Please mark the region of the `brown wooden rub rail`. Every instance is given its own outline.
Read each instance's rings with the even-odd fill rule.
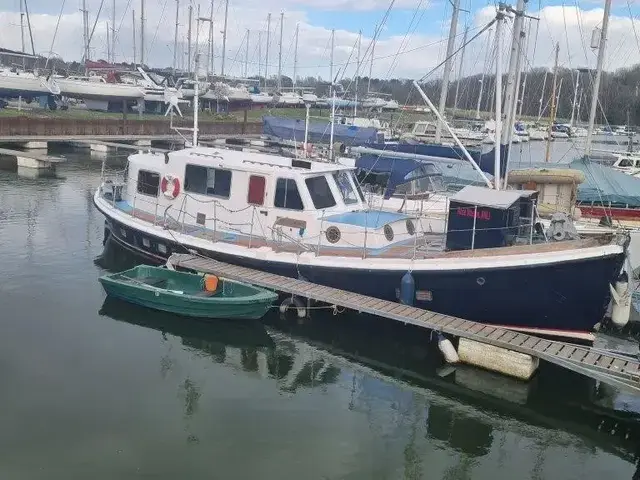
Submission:
[[[540,337],[437,313],[426,310],[305,281],[229,264],[211,259],[189,254],[175,254],[168,260],[173,266],[212,274],[317,301],[379,316],[404,323],[440,332],[536,357],[618,387],[640,393],[640,361],[628,356],[574,344],[544,339]]]

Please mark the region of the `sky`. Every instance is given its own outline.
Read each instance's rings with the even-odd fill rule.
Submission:
[[[372,39],[377,25],[381,25],[373,57],[372,76],[380,78],[436,78],[442,75],[442,68],[430,73],[444,58],[452,8],[447,0],[229,0],[225,74],[242,77],[246,66],[248,75],[264,74],[267,42],[267,14],[271,13],[268,75],[277,73],[280,27],[280,13],[284,12],[282,43],[282,73],[289,76],[293,75],[296,25],[299,29],[297,75],[330,78],[331,31],[335,28],[334,78],[350,78],[356,72],[358,31],[362,31],[360,74],[368,76],[372,54]],[[593,0],[540,3],[534,0],[527,7],[527,14],[540,19],[531,21],[526,62],[527,67],[553,67],[554,45],[560,43],[559,63],[562,67],[595,67],[596,52],[590,48],[592,30],[602,24],[603,3]],[[145,6],[145,63],[154,67],[173,66],[176,0],[115,0],[116,24],[116,60],[131,62],[133,58],[132,8],[136,17],[136,40],[139,62],[141,1]],[[36,53],[47,55],[50,51],[66,60],[80,60],[83,53],[82,0],[27,0]],[[613,0],[605,69],[612,70],[640,63],[640,5],[633,0]],[[185,66],[187,57],[188,4],[193,5],[193,39],[198,29],[199,49],[204,55],[207,50],[208,23],[196,28],[198,4],[201,17],[210,17],[211,0],[179,0],[177,67]],[[495,5],[482,0],[461,0],[461,12],[457,29],[457,45],[461,44],[465,28],[469,28],[468,39],[472,37],[495,16]],[[21,50],[20,0],[0,0],[0,47]],[[92,27],[101,3],[104,2],[91,44],[91,59],[107,58],[106,30],[111,18],[112,0],[85,0]],[[489,70],[495,34],[487,32],[474,40],[465,51],[462,68],[463,75]],[[224,0],[214,0],[213,5],[214,29],[214,71],[220,74],[222,59],[222,32],[224,28]],[[505,44],[509,43],[512,21],[505,26]],[[244,62],[249,29],[249,62]],[[30,50],[29,36],[26,32],[26,49]],[[457,65],[453,73],[454,79],[459,73]]]

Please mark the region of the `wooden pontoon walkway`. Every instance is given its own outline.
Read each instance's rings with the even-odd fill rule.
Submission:
[[[202,257],[188,254],[175,254],[169,259],[173,266],[212,274],[317,301],[379,316],[404,323],[410,324],[533,356],[621,388],[629,389],[636,393],[640,393],[640,361],[631,357],[584,346],[544,339],[539,337],[449,316],[402,304],[291,278],[233,265]]]

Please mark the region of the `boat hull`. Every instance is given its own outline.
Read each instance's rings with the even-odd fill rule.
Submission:
[[[625,257],[624,253],[565,262],[504,268],[447,270],[413,271],[416,288],[415,306],[429,310],[487,324],[557,332],[560,337],[565,334],[589,332],[605,315],[610,299],[609,287],[621,270]],[[396,302],[401,280],[406,271],[358,269],[288,263],[240,256],[211,250],[197,249],[200,254],[225,262],[294,278],[302,277],[312,282]],[[107,219],[105,234],[122,246],[143,257],[161,263],[172,253],[184,253],[186,248],[195,248],[189,245],[182,245],[165,237],[149,238],[149,233],[143,233],[109,217],[107,212],[101,210]]]

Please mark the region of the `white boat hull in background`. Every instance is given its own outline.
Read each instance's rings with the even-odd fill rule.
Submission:
[[[60,94],[60,88],[56,81],[51,78],[47,79],[27,72],[18,73],[5,70],[0,70],[0,95],[10,97],[27,96],[50,95],[56,95]]]
[[[117,84],[70,79],[65,78],[55,79],[60,88],[60,92],[63,96],[81,99],[104,100],[112,99],[117,100],[140,99],[144,97],[145,93],[144,89],[133,85]]]

